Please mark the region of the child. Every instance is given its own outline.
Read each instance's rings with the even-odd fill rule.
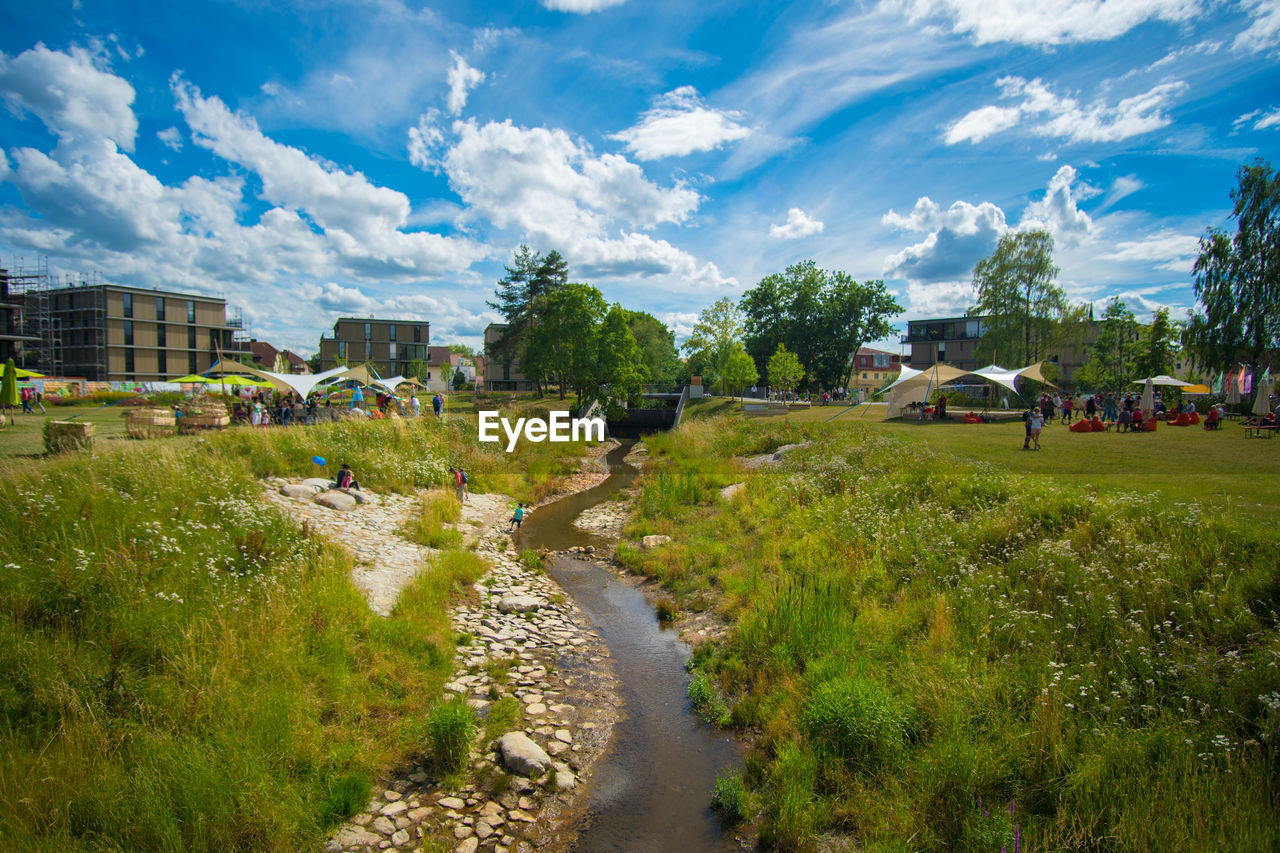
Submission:
[[[509,522],[509,533],[514,528],[515,530],[519,530],[521,526],[524,513],[523,503],[519,501],[512,517]]]
[[[336,484],[335,488],[342,489],[352,489],[359,490],[360,487],[354,477],[353,472],[348,463],[343,463],[337,475]]]

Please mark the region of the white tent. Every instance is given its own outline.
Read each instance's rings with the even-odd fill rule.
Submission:
[[[1160,375],[1136,381],[1133,383],[1141,385],[1148,382],[1155,386],[1171,386],[1182,387],[1191,384],[1186,380],[1181,380],[1168,375]]]
[[[349,368],[339,367],[317,374],[285,374],[269,372],[227,359],[221,359],[209,370],[218,374],[245,373],[269,380],[279,391],[294,391],[303,399],[318,385],[346,373]]]
[[[973,371],[973,374],[1003,386],[1016,393],[1016,380],[1020,374],[1020,371],[1000,367],[993,364],[986,367]]]
[[[885,395],[890,418],[910,403],[925,402],[933,390],[964,376],[976,376],[996,383],[1017,393],[1016,380],[1020,377],[1034,380],[1054,388],[1045,378],[1040,370],[1041,362],[1019,369],[1002,368],[994,364],[974,371],[968,371],[945,364],[935,364],[921,371],[901,364],[899,378],[875,394]]]

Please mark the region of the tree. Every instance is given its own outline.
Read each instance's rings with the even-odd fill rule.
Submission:
[[[637,311],[626,311],[630,329],[640,351],[640,360],[647,370],[650,382],[664,384],[675,382],[681,369],[675,344],[675,335],[667,326],[648,313]]]
[[[1183,340],[1206,364],[1223,370],[1242,357],[1256,370],[1263,353],[1280,345],[1280,171],[1273,172],[1269,162],[1260,158],[1237,172],[1237,186],[1229,193],[1233,203],[1232,218],[1237,221],[1234,237],[1221,229],[1209,228],[1200,241],[1200,253],[1193,267],[1194,289],[1201,310],[1191,316]]]
[[[1177,323],[1170,320],[1169,308],[1161,308],[1154,313],[1151,324],[1143,331],[1141,344],[1135,360],[1135,369],[1139,378],[1172,373],[1177,351],[1177,345],[1180,335],[1180,329]]]
[[[787,349],[784,344],[779,343],[776,351],[770,358],[768,364],[768,380],[770,385],[784,392],[794,391],[804,377],[804,370],[798,357]]]
[[[764,367],[780,343],[796,355],[809,378],[826,387],[848,384],[855,352],[869,341],[886,336],[892,332],[888,317],[903,310],[880,281],[860,283],[844,272],[819,269],[812,259],[788,266],[784,273],[768,275],[742,297],[741,305],[745,316],[745,344],[758,366]]]
[[[469,358],[473,358],[479,354],[471,347],[467,345],[459,343],[453,343],[446,345],[451,353],[458,354]]]
[[[406,378],[423,379],[429,370],[427,363],[423,359],[415,358],[409,362],[405,375]]]
[[[1099,324],[1099,332],[1092,345],[1090,359],[1072,377],[1080,388],[1124,390],[1136,375],[1135,362],[1139,354],[1140,327],[1133,312],[1119,298],[1112,298],[1107,304]]]
[[[576,391],[580,403],[583,394],[598,380],[597,351],[597,336],[600,323],[606,312],[606,304],[598,289],[586,284],[570,283],[540,297],[535,312],[539,318],[538,323],[529,329],[524,366],[526,376],[551,380],[559,385],[560,399],[565,399],[567,387]]]
[[[528,246],[522,243],[514,254],[511,266],[504,266],[505,274],[497,283],[494,301],[488,301],[487,305],[501,313],[509,325],[517,325],[528,316],[532,299],[531,284],[537,277],[542,258]]]
[[[730,355],[725,365],[723,373],[723,384],[732,392],[737,392],[739,396],[742,390],[747,386],[755,383],[758,379],[759,375],[754,361],[746,351],[741,342],[735,341]]]
[[[439,372],[442,383],[446,389],[450,388],[452,384],[452,379],[455,371],[451,361],[446,361],[439,365]]]
[[[619,417],[623,408],[638,401],[642,391],[641,387],[649,377],[648,371],[642,362],[642,353],[629,325],[629,312],[615,304],[610,308],[599,329],[597,344],[597,383],[609,387],[604,406],[611,417]]]
[[[978,293],[978,304],[969,310],[970,316],[985,316],[983,335],[976,350],[977,360],[993,362],[999,357],[1007,359],[1020,354],[1022,364],[1029,364],[1044,358],[1067,307],[1065,293],[1053,282],[1059,270],[1052,262],[1053,238],[1046,230],[1024,232],[1010,232],[1003,235],[992,255],[978,262],[974,270],[973,283]]]
[[[712,374],[707,379],[719,380],[723,394],[726,386],[726,368],[735,351],[733,345],[739,342],[743,332],[744,313],[727,297],[723,297],[711,306],[703,310],[689,337],[683,345],[686,352],[697,358],[702,366]]]
[[[567,284],[567,264],[559,253],[553,249],[545,256],[540,256],[524,243],[514,253],[512,265],[504,267],[506,275],[498,281],[495,292],[496,300],[486,304],[503,314],[508,326],[494,346],[496,352],[508,358],[519,352],[522,362],[527,362],[532,330],[538,326],[540,302]],[[525,374],[541,386],[541,381],[533,377],[526,368]]]

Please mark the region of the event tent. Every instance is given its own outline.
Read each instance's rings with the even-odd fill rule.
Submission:
[[[1182,380],[1171,376],[1162,374],[1157,376],[1146,378],[1147,379],[1136,380],[1133,384],[1143,385],[1145,383],[1149,382],[1154,386],[1166,386],[1183,387],[1189,384],[1186,380]]]
[[[280,391],[292,391],[304,398],[317,386],[331,379],[337,378],[352,371],[345,367],[339,367],[315,374],[288,374],[268,372],[224,358],[218,361],[209,371],[222,374],[235,373],[245,373],[265,379]]]
[[[898,379],[879,391],[876,395],[886,395],[886,402],[890,415],[911,403],[925,402],[932,390],[966,376],[976,376],[982,379],[994,382],[1017,393],[1016,380],[1021,377],[1040,382],[1051,387],[1057,387],[1044,378],[1040,362],[1020,369],[1003,368],[993,364],[977,370],[970,371],[944,364],[935,364],[921,371],[901,364]]]

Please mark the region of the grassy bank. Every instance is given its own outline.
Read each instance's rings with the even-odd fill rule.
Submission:
[[[258,498],[259,476],[312,473],[312,456],[351,463],[366,486],[383,492],[444,484],[448,464],[466,465],[475,489],[506,488],[530,498],[553,487],[556,474],[568,468],[573,448],[533,444],[510,456],[478,447],[465,425],[354,422],[303,429],[235,430],[205,438],[134,443],[95,457],[79,454],[28,464],[0,481],[0,609],[0,837],[22,850],[294,850],[316,847],[330,827],[365,802],[375,776],[426,751],[428,712],[450,670],[452,650],[446,609],[484,569],[465,549],[447,552],[405,592],[390,619],[375,616],[350,582],[348,556],[304,531]]]
[[[1279,535],[1212,510],[1160,496],[1063,486],[930,452],[921,442],[865,425],[815,426],[711,418],[648,441],[652,460],[629,534],[669,533],[676,541],[656,551],[619,550],[628,565],[663,580],[681,607],[721,607],[733,627],[724,643],[699,655],[698,701],[706,709],[755,735],[736,810],[760,815],[762,839],[785,849],[817,849],[825,838],[849,838],[867,850],[997,850],[1021,837],[1024,849],[1191,850],[1270,850],[1280,845],[1276,738],[1280,724],[1280,581],[1274,566]],[[747,478],[746,490],[726,504],[716,490],[745,476],[732,457],[792,442],[803,434],[814,442]]]

